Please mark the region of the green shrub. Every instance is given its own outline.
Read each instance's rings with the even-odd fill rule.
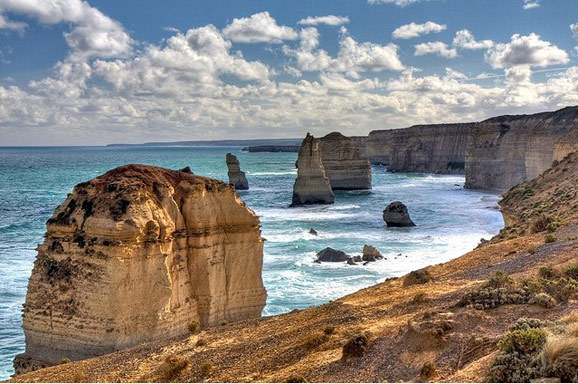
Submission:
[[[335,327],[333,326],[328,326],[324,328],[324,332],[326,335],[330,335],[335,333]]]
[[[206,375],[210,374],[214,367],[214,365],[210,362],[204,362],[201,367],[201,371],[202,375],[206,376]]]
[[[431,362],[427,362],[422,365],[422,366],[420,370],[420,377],[423,379],[431,379],[435,374],[437,369],[436,368],[435,364]]]
[[[547,230],[552,231],[556,229],[557,228],[557,224],[555,220],[552,217],[542,214],[532,223],[532,225],[531,229],[533,233],[537,233],[542,232]]]
[[[425,269],[422,269],[410,272],[405,278],[403,285],[403,286],[407,286],[419,284],[425,284],[431,281],[432,277],[430,273],[427,268],[423,268]]]
[[[530,329],[511,331],[500,341],[498,345],[501,351],[507,353],[531,354],[539,351],[546,342],[546,335],[543,330],[535,328],[530,328]]]
[[[160,366],[159,371],[160,377],[160,381],[167,381],[174,380],[189,364],[188,360],[184,358],[174,355],[170,355],[165,359],[164,363]]]
[[[557,241],[557,239],[554,235],[550,234],[547,234],[544,239],[545,243],[552,243]]]
[[[542,375],[548,377],[557,377],[563,382],[577,382],[578,378],[578,338],[574,337],[567,338],[551,337],[550,336],[540,355],[540,359],[542,367]]]
[[[534,246],[530,246],[527,250],[529,254],[533,254],[532,255],[536,252],[536,247]]]
[[[578,263],[577,265],[573,265],[568,267],[564,270],[564,274],[568,277],[574,280],[578,281]]]
[[[494,273],[490,278],[485,285],[485,287],[494,288],[510,288],[515,285],[515,281],[507,272],[498,270],[494,272]]]
[[[538,319],[521,317],[513,325],[509,327],[509,331],[516,331],[532,329],[537,329],[547,327],[548,323]]]
[[[538,293],[531,298],[528,303],[530,304],[534,304],[540,306],[544,308],[554,308],[557,304],[556,300],[553,297],[546,293]]]
[[[552,280],[560,276],[560,273],[556,269],[549,265],[550,266],[545,266],[540,268],[539,271],[539,275],[544,279]]]

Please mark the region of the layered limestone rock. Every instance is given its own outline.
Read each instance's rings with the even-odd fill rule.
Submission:
[[[415,225],[411,219],[409,215],[407,207],[401,202],[397,201],[390,204],[384,209],[383,214],[383,219],[386,223],[388,227],[414,227]]]
[[[297,162],[298,173],[293,189],[292,206],[312,204],[334,204],[334,196],[329,179],[326,175],[318,140],[308,133],[302,143]]]
[[[228,174],[229,182],[233,184],[236,190],[249,190],[249,185],[244,172],[241,171],[240,167],[240,163],[236,156],[235,156],[230,153],[226,153],[226,162],[228,169]]]
[[[536,177],[552,166],[553,161],[559,161],[569,153],[578,150],[578,107],[569,107],[558,111],[528,115],[496,117],[479,123],[469,142],[466,159],[466,188],[495,190],[504,191],[519,183]]]
[[[38,253],[29,282],[23,314],[23,326],[26,338],[26,352],[15,359],[15,367],[18,374],[38,366],[58,363],[64,358],[75,360],[101,355],[146,342],[187,334],[190,322],[198,322],[201,327],[216,325],[225,320],[233,321],[260,316],[266,300],[266,293],[261,278],[263,250],[259,219],[239,198],[231,185],[219,181],[182,172],[141,165],[129,165],[114,169],[101,176],[78,185],[48,221],[44,244],[38,245]]]
[[[387,165],[389,171],[398,172],[417,172],[451,174],[464,174],[466,151],[469,139],[475,127],[475,123],[457,124],[421,125],[404,129],[372,131],[369,135],[366,144],[366,151],[372,163],[376,164]]]
[[[358,138],[350,138],[345,136],[338,132],[333,132],[319,139],[322,160],[325,171],[333,190],[350,190],[371,189],[371,165],[365,151],[359,145],[364,142]]]

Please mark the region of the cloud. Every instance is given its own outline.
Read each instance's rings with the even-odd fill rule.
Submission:
[[[456,58],[458,55],[456,48],[449,48],[447,44],[442,42],[428,42],[416,45],[415,46],[415,51],[414,56],[421,56],[429,54],[435,54],[441,57],[448,58]]]
[[[284,40],[296,40],[299,34],[293,29],[287,26],[279,26],[274,18],[270,16],[269,12],[261,12],[245,18],[235,18],[232,23],[226,26],[223,30],[223,35],[228,39],[234,42],[245,43],[272,43],[276,44],[280,43]]]
[[[299,20],[297,24],[304,25],[316,25],[323,24],[331,26],[337,26],[349,23],[350,19],[346,16],[326,15],[328,16],[309,17]]]
[[[64,34],[67,43],[72,50],[72,58],[85,59],[95,57],[106,58],[125,57],[131,53],[132,40],[121,24],[105,15],[97,9],[90,6],[87,2],[79,0],[54,0],[50,1],[32,0],[27,1],[15,0],[0,0],[0,12],[10,12],[23,15],[38,20],[41,24],[51,25],[61,23],[69,23],[73,25],[71,31]]]
[[[523,9],[526,10],[534,9],[540,7],[540,0],[524,0],[523,3]]]
[[[412,4],[421,2],[426,1],[430,1],[428,0],[368,0],[366,1],[370,4],[393,4],[402,7],[404,7]]]
[[[578,23],[575,23],[570,25],[570,28],[573,34],[574,39],[578,39]]]
[[[503,43],[497,44],[486,53],[486,61],[494,68],[506,68],[521,65],[537,66],[542,67],[559,64],[565,64],[569,62],[568,53],[549,42],[541,40],[540,36],[532,32],[530,35],[524,36],[517,34],[513,35],[510,43]]]
[[[489,40],[476,41],[472,33],[469,30],[465,29],[457,32],[455,37],[453,41],[453,46],[457,48],[469,50],[477,50],[488,49],[494,46],[494,41]]]
[[[342,26],[338,55],[333,59],[325,50],[317,49],[319,45],[319,33],[316,28],[310,27],[301,30],[299,48],[294,50],[284,45],[283,50],[285,54],[296,58],[298,68],[302,71],[320,71],[343,72],[353,77],[358,77],[360,72],[378,72],[388,70],[401,71],[404,67],[398,55],[399,46],[393,44],[383,45],[367,42],[359,43],[349,35],[347,30]]]
[[[18,31],[19,32],[23,32],[27,26],[26,23],[13,21],[6,19],[1,13],[0,16],[0,30],[3,29]]]
[[[417,24],[413,22],[399,27],[393,31],[392,36],[395,39],[409,39],[432,33],[438,33],[442,31],[447,29],[447,25],[443,24],[438,24],[429,20],[428,22],[421,24]]]

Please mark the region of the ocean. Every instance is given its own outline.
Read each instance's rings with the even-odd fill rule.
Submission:
[[[399,276],[419,268],[448,261],[474,248],[482,238],[490,238],[503,227],[502,217],[497,207],[498,195],[463,189],[464,176],[388,173],[384,167],[373,167],[373,189],[369,191],[337,191],[335,205],[289,208],[296,171],[294,167],[297,153],[245,153],[238,147],[44,147],[40,148],[0,148],[0,379],[6,379],[13,373],[12,360],[15,355],[24,351],[24,337],[21,327],[21,310],[38,243],[42,243],[46,220],[77,183],[93,178],[117,166],[133,163],[146,164],[176,169],[190,166],[195,174],[227,180],[225,154],[229,151],[238,157],[250,183],[250,190],[238,192],[241,197],[261,218],[262,235],[265,239],[263,278],[269,296],[262,315],[270,316],[325,303],[382,281],[391,276]],[[377,247],[387,259],[365,265],[350,266],[340,263],[314,264],[315,254],[327,246],[352,254],[360,254],[365,243]],[[404,201],[417,227],[388,229],[382,219],[382,212],[387,204],[397,200]],[[319,232],[317,237],[308,233],[311,228]]]

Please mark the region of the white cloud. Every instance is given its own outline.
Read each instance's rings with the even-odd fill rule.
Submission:
[[[489,40],[476,41],[472,33],[469,30],[465,29],[457,32],[455,37],[453,41],[453,46],[461,49],[472,50],[477,50],[488,49],[494,46],[494,41]]]
[[[0,12],[10,12],[24,15],[31,18],[37,19],[40,23],[50,25],[61,23],[70,23],[74,26],[70,32],[65,33],[65,38],[72,51],[72,57],[83,59],[94,57],[106,58],[127,56],[131,51],[132,40],[120,23],[110,18],[97,9],[90,6],[87,2],[79,0],[53,0],[49,1],[37,0],[0,0]]]
[[[526,10],[534,9],[540,7],[540,0],[524,0],[523,3],[523,9]]]
[[[573,37],[576,39],[578,39],[578,23],[575,23],[570,25],[570,28],[573,34]]]
[[[393,4],[398,6],[403,7],[416,3],[418,3],[424,1],[430,1],[428,0],[367,0],[369,4]]]
[[[26,23],[13,21],[6,19],[1,13],[0,15],[0,29],[14,30],[15,31],[23,32],[27,26]]]
[[[296,57],[298,68],[303,71],[325,71],[346,73],[352,77],[358,77],[360,72],[378,72],[388,70],[401,71],[404,67],[398,55],[398,46],[394,44],[383,45],[367,42],[359,43],[350,36],[346,29],[342,26],[338,55],[333,59],[325,50],[317,49],[319,44],[319,33],[316,28],[311,27],[300,30],[300,44],[297,50],[284,46],[283,50],[287,55]]]
[[[424,35],[431,33],[438,33],[442,31],[447,29],[447,25],[443,24],[438,24],[429,20],[428,22],[421,24],[412,23],[401,26],[394,30],[392,34],[393,38],[398,39],[409,39]]]
[[[449,48],[447,44],[442,42],[428,42],[416,45],[415,46],[415,51],[414,56],[421,56],[429,54],[435,54],[441,57],[448,58],[456,58],[458,55],[456,48]]]
[[[524,36],[517,34],[513,35],[510,43],[503,43],[497,44],[486,53],[486,61],[494,68],[506,68],[519,65],[540,66],[542,67],[559,64],[565,64],[569,62],[568,53],[549,42],[541,40],[540,36],[532,32],[530,35]]]
[[[328,16],[309,17],[299,20],[297,24],[304,25],[316,25],[323,24],[333,26],[337,26],[349,23],[350,21],[349,17],[344,16],[326,15]]]
[[[284,40],[294,40],[298,38],[297,32],[289,26],[279,26],[274,18],[270,16],[269,12],[261,12],[245,18],[235,18],[232,23],[226,26],[223,30],[223,35],[228,39],[234,42],[247,43],[280,43]]]

